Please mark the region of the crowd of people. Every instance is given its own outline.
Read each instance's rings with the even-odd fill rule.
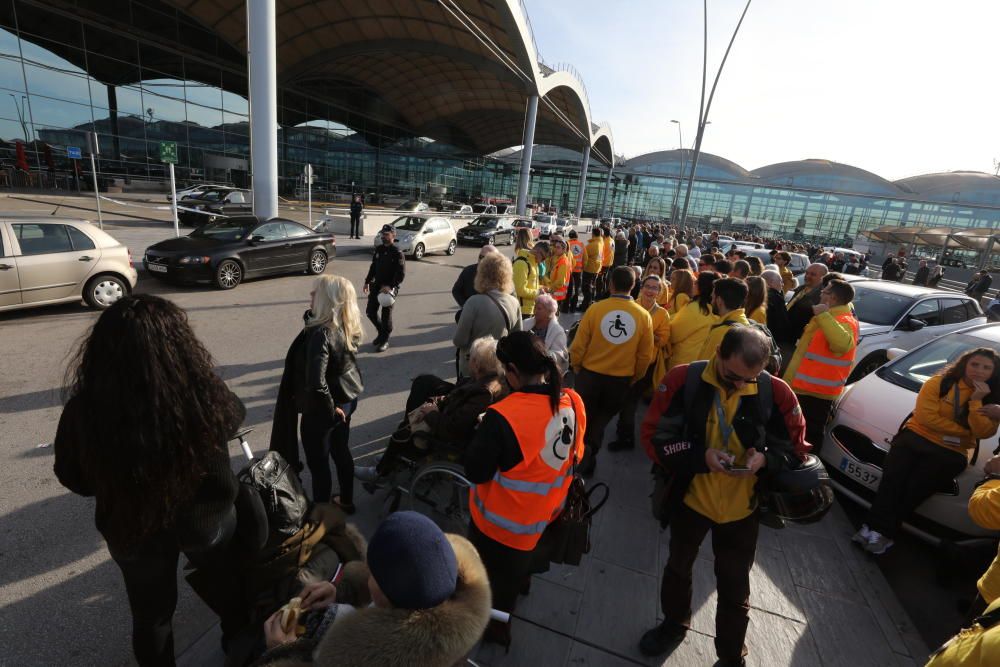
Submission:
[[[265,665],[454,665],[481,640],[511,645],[513,628],[490,611],[512,613],[535,574],[549,568],[550,532],[562,513],[575,479],[595,476],[607,429],[616,420],[613,452],[641,448],[653,463],[654,515],[672,535],[660,593],[662,619],[636,640],[645,656],[664,655],[683,640],[691,625],[692,569],[701,544],[711,532],[718,595],[715,645],[720,665],[745,665],[750,585],[759,525],[820,519],[834,500],[817,457],[831,407],[847,383],[860,335],[852,287],[840,274],[861,271],[867,259],[764,238],[771,262],[720,243],[718,235],[644,223],[619,230],[597,225],[585,243],[576,231],[540,242],[518,228],[513,258],[488,245],[454,283],[456,381],[424,374],[413,380],[399,427],[380,460],[354,468],[349,427],[365,386],[356,357],[364,336],[355,287],[341,276],[325,275],[316,280],[301,331],[288,347],[269,446],[293,478],[308,467],[312,502],[340,517],[325,527],[337,557],[303,577],[306,557],[285,572],[296,600],[247,605],[247,578],[268,548],[290,551],[290,536],[258,535],[273,510],[232,473],[225,447],[245,417],[242,404],[213,372],[213,363],[178,307],[153,295],[127,296],[103,313],[80,349],[55,443],[56,475],[67,489],[97,498],[96,523],[123,574],[133,614],[133,649],[140,665],[173,665],[172,615],[177,601],[176,568],[180,552],[212,580],[226,653]],[[942,479],[965,467],[974,441],[995,434],[1000,423],[1000,354],[985,348],[967,353],[924,385],[914,411],[892,444],[877,501],[853,540],[872,556],[886,553],[899,526]],[[467,538],[447,533],[421,514],[396,512],[381,524],[366,546],[343,542],[344,517],[357,511],[354,481],[383,486],[406,456],[430,456],[439,448],[458,452],[470,487]],[[405,277],[405,262],[387,225],[362,286],[378,352],[389,346],[395,302]],[[975,612],[999,619],[997,562],[981,582]],[[983,524],[1000,525],[1000,486],[988,481],[974,500]],[[799,287],[790,269],[790,255],[801,252],[813,258]],[[108,418],[102,404],[133,406]],[[1000,458],[986,467],[1000,479]]]

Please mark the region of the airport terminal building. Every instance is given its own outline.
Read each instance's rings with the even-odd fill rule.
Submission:
[[[279,192],[289,198],[300,192],[305,164],[314,166],[316,197],[341,202],[352,191],[364,192],[370,201],[515,199],[525,164],[532,165],[527,200],[573,213],[585,182],[581,210],[585,216],[672,218],[682,208],[691,150],[669,150],[628,158],[616,157],[609,125],[593,121],[583,79],[570,65],[547,66],[540,58],[524,8],[517,0],[370,0],[365,2],[276,0]],[[69,161],[66,147],[83,145],[83,132],[97,131],[102,146],[97,168],[103,182],[135,190],[162,188],[165,170],[158,153],[161,140],[179,143],[179,182],[226,182],[249,187],[250,151],[246,2],[237,0],[0,0],[0,187],[75,187],[90,163]],[[701,155],[688,214],[707,224],[734,225],[809,238],[846,239],[879,226],[1000,228],[1000,177],[978,172],[928,174],[892,182],[858,168],[821,159],[787,162],[749,170],[719,156]],[[521,150],[533,97],[537,108],[533,156]]]

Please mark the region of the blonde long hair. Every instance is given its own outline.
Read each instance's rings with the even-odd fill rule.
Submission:
[[[312,311],[306,326],[326,326],[334,330],[339,330],[343,333],[348,349],[352,352],[356,351],[361,341],[362,331],[360,313],[357,303],[357,295],[352,283],[342,276],[332,275],[321,275],[314,284],[315,292]]]

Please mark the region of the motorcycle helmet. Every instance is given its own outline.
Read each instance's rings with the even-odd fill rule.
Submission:
[[[393,306],[395,301],[395,298],[391,292],[380,292],[377,298],[379,305],[384,308],[389,308]]]
[[[801,523],[812,523],[821,520],[833,505],[834,495],[826,470],[818,457],[809,454],[798,467],[780,471],[770,476],[763,491],[763,503],[768,511],[786,520]]]

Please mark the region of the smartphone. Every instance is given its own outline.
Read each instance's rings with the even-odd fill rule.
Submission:
[[[749,468],[745,466],[733,465],[732,463],[724,462],[723,461],[722,466],[729,472],[750,472]]]

